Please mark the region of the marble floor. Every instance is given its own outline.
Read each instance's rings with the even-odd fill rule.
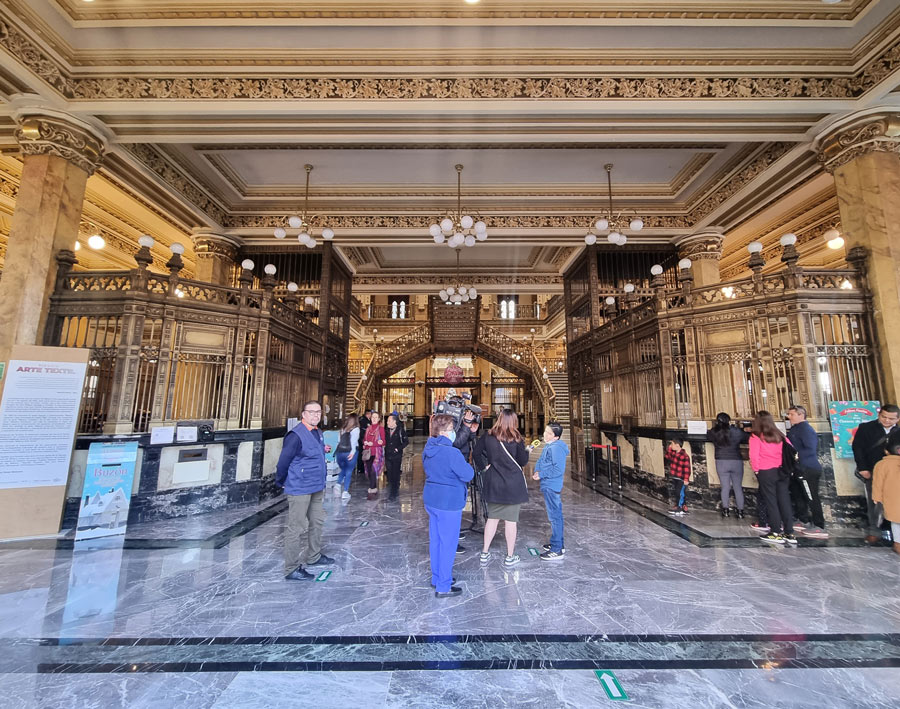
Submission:
[[[772,549],[740,530],[713,529],[714,520],[695,522],[693,528],[668,518],[636,495],[603,494],[571,481],[564,493],[567,555],[560,563],[541,562],[533,553],[548,539],[548,524],[536,483],[530,482],[532,501],[523,508],[517,547],[523,561],[511,570],[501,566],[503,537],[494,539],[494,557],[486,566],[479,563],[480,534],[468,531],[454,571],[464,594],[452,599],[435,599],[430,587],[426,516],[421,503],[422,475],[419,463],[404,480],[400,502],[366,502],[363,480],[355,481],[349,503],[329,493],[326,498],[325,550],[337,562],[314,582],[286,582],[281,571],[282,505],[276,503],[137,529],[128,539],[86,544],[0,543],[0,707],[255,707],[259,706],[376,707],[601,707],[617,699],[637,707],[897,707],[900,694],[900,558],[888,549],[856,546],[850,529],[838,535],[847,542]],[[142,548],[141,539],[160,543]]]

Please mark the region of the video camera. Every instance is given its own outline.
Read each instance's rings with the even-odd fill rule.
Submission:
[[[466,412],[470,412],[473,416],[472,422],[480,423],[482,416],[482,409],[478,406],[471,403],[471,395],[467,393],[459,395],[452,388],[448,393],[444,400],[439,400],[435,402],[434,414],[446,414],[452,416],[458,428]]]

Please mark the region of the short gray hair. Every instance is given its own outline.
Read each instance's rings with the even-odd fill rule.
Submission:
[[[801,414],[805,419],[807,416],[807,409],[800,405],[794,405],[789,408],[789,411],[793,410]]]

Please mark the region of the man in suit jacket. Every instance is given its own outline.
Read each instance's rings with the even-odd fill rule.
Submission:
[[[900,407],[892,404],[885,404],[879,409],[878,419],[861,424],[856,431],[852,444],[858,474],[864,482],[867,504],[868,526],[866,540],[869,544],[879,542],[881,535],[877,510],[872,498],[872,472],[876,463],[885,456],[885,443],[889,434],[896,429],[900,420]]]

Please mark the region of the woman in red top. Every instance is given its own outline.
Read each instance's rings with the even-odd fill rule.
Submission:
[[[772,415],[766,411],[759,411],[753,421],[749,443],[750,462],[759,483],[759,492],[769,520],[770,532],[762,537],[763,541],[781,544],[787,543],[796,544],[797,540],[793,533],[793,516],[789,491],[790,476],[782,467],[784,445],[790,445],[785,436],[776,426]]]
[[[376,500],[378,492],[377,488],[379,476],[384,467],[384,455],[385,433],[379,412],[372,411],[371,416],[371,422],[365,433],[363,445],[364,456],[368,451],[368,459],[364,460],[364,467],[369,483],[367,500]]]

